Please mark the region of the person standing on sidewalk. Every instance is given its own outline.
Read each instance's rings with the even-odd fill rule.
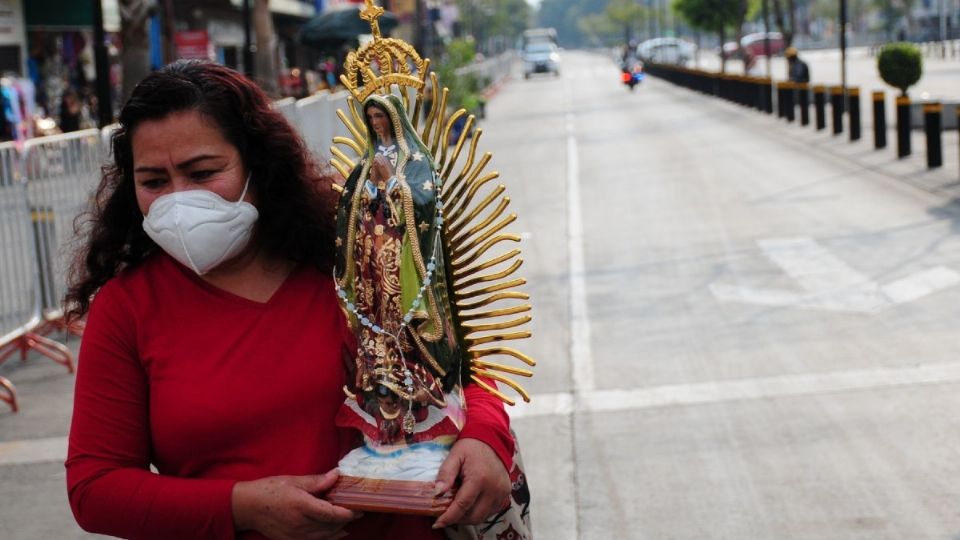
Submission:
[[[788,63],[788,77],[791,82],[802,83],[810,83],[810,76],[808,64],[799,58],[797,49],[793,47],[788,47],[784,53]]]
[[[86,241],[77,257],[67,303],[70,319],[89,315],[81,347],[66,468],[69,500],[77,521],[85,530],[127,538],[227,539],[352,538],[440,539],[445,525],[480,522],[503,508],[511,489],[509,476],[514,448],[502,402],[473,384],[464,390],[468,406],[466,423],[441,470],[440,480],[460,483],[452,505],[437,523],[426,517],[360,513],[330,504],[322,496],[337,480],[336,462],[359,442],[354,433],[337,427],[333,420],[343,401],[343,354],[349,354],[352,338],[337,300],[331,274],[334,246],[332,179],[319,174],[302,140],[256,85],[231,69],[211,63],[180,61],[149,75],[135,89],[120,115],[120,126],[112,137],[113,163],[106,167],[88,221],[81,225]]]

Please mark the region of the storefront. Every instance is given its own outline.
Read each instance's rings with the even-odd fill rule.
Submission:
[[[26,37],[24,25],[24,18],[21,0],[0,0],[0,73],[5,74],[13,73],[19,76],[26,76]]]
[[[24,17],[28,50],[26,62],[29,74],[36,88],[36,103],[53,117],[59,119],[64,96],[75,93],[84,105],[83,127],[92,125],[96,73],[93,49],[93,5],[91,0],[30,0],[24,3]],[[117,0],[102,0],[103,22],[109,44],[108,49],[111,66],[110,77],[114,96],[120,96],[119,37],[120,21]]]

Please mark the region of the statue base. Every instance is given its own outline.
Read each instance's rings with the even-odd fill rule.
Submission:
[[[353,510],[386,513],[437,516],[441,515],[453,500],[453,496],[450,491],[435,497],[435,482],[401,480],[392,480],[341,475],[332,489],[325,493],[324,498],[335,505]]]

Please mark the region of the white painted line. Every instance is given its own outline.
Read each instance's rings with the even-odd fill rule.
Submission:
[[[517,402],[515,406],[511,407],[507,407],[508,412],[512,418],[527,417],[558,416],[565,416],[573,413],[573,393],[562,393],[540,394],[531,397],[531,402],[527,403],[522,401]]]
[[[710,285],[710,290],[718,300],[787,307],[816,309],[842,312],[875,313],[894,304],[915,300],[960,283],[960,274],[947,267],[941,266],[921,271],[883,286],[853,268],[809,237],[790,238],[764,239],[757,242],[767,257],[798,283],[802,290],[787,290],[749,287],[716,283]]]
[[[61,462],[66,459],[67,443],[67,437],[46,438],[0,442],[0,466],[8,465],[29,464],[48,462]]]
[[[811,238],[807,237],[764,239],[758,241],[758,245],[762,248],[767,257],[783,269],[785,273],[793,278],[806,290],[812,293],[823,293],[831,291],[861,287],[873,283],[868,277],[855,270]]]
[[[815,374],[804,374],[671,385],[646,388],[601,390],[582,393],[576,401],[572,392],[563,392],[533,395],[531,403],[520,403],[508,409],[511,417],[517,419],[551,416],[569,416],[577,406],[583,412],[611,412],[668,407],[676,407],[751,400],[824,394],[930,384],[960,383],[960,363],[937,364],[892,368],[879,368]],[[66,457],[67,437],[49,438],[0,442],[0,466],[64,461]]]
[[[570,330],[571,338],[570,353],[572,368],[573,387],[575,395],[593,390],[595,385],[592,353],[590,344],[591,330],[588,314],[585,278],[584,237],[581,207],[578,148],[574,130],[574,113],[566,113],[567,166],[568,249],[569,257],[570,301]]]
[[[610,412],[696,405],[783,397],[802,396],[917,385],[960,382],[960,362],[896,368],[880,368],[816,374],[807,374],[659,386],[646,388],[602,390],[585,393],[576,402],[583,412]],[[574,403],[570,393],[532,395],[532,403],[522,408],[510,409],[511,418],[523,418],[569,414],[568,409]]]
[[[942,266],[938,266],[911,275],[883,286],[882,291],[892,302],[897,303],[913,301],[942,289],[957,285],[960,281],[960,274],[949,268]]]

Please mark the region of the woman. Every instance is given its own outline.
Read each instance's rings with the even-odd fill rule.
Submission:
[[[334,424],[345,380],[340,358],[351,339],[337,305],[331,274],[334,240],[330,179],[319,176],[300,138],[256,86],[232,70],[213,64],[180,61],[148,76],[136,87],[120,115],[121,126],[112,139],[114,162],[105,168],[67,299],[73,318],[89,313],[81,350],[66,469],[70,501],[77,520],[87,530],[129,538],[380,538],[440,538],[436,528],[459,522],[478,522],[501,507],[510,490],[506,471],[512,450],[504,411],[481,391],[466,393],[472,407],[464,430],[440,473],[438,490],[461,482],[454,505],[434,524],[425,518],[355,513],[322,500],[338,476],[334,464],[359,440]]]

